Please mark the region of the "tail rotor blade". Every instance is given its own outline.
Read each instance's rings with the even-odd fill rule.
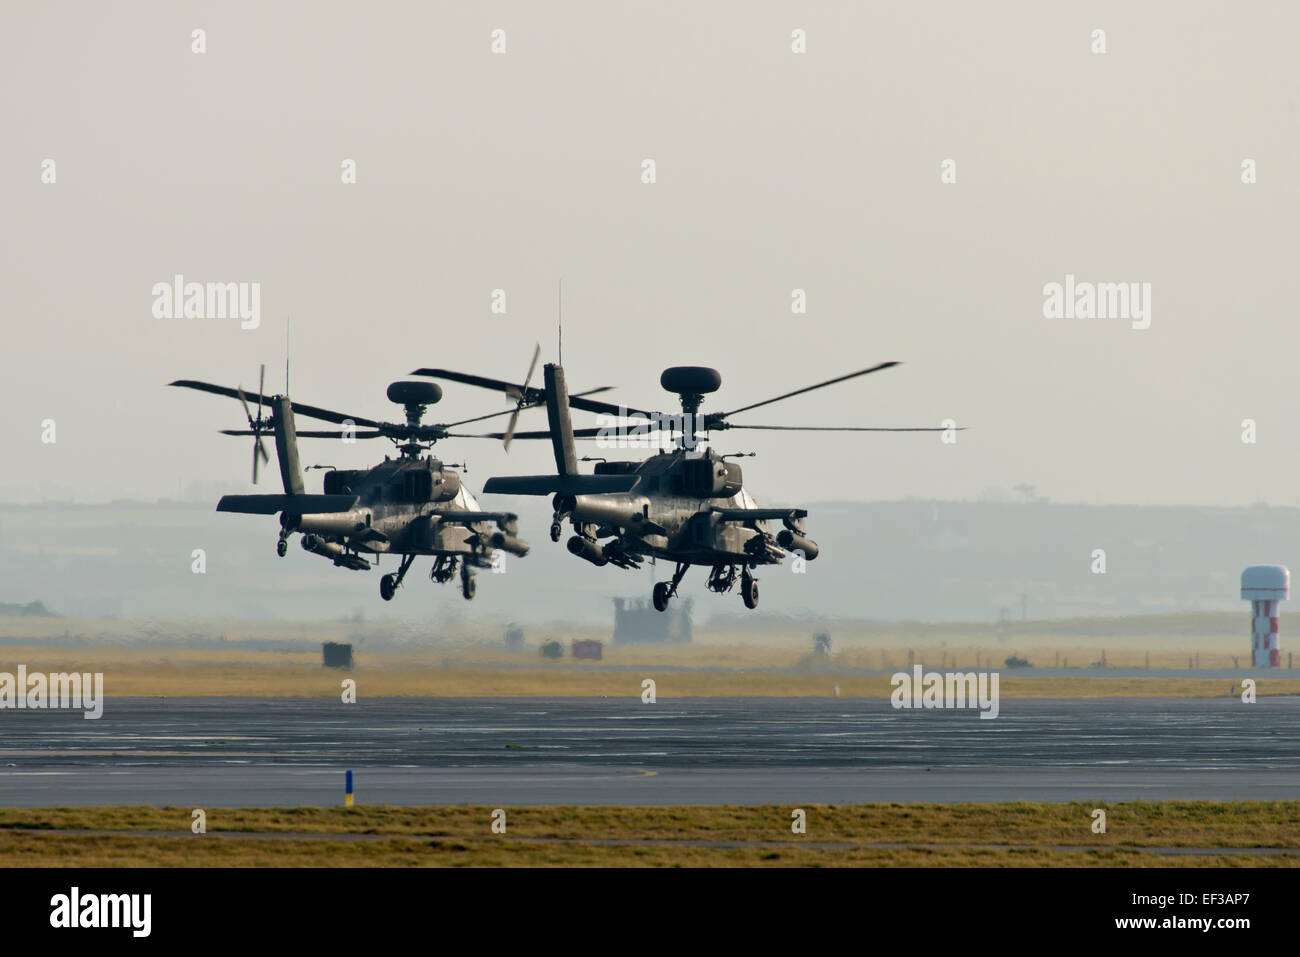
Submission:
[[[540,344],[535,344],[535,350],[531,360],[529,368],[524,381],[523,394],[527,395],[530,382],[540,355]]]
[[[514,435],[520,412],[520,408],[516,408],[512,413],[506,430],[503,437],[503,444],[506,451],[508,451]]]
[[[262,442],[259,427],[255,427],[252,434],[254,438],[252,475],[254,484],[258,483],[259,465],[259,458],[261,462],[269,462],[269,456]]]
[[[256,485],[259,475],[259,459],[263,462],[269,462],[269,456],[261,440],[263,421],[261,412],[263,403],[265,366],[262,365],[259,376],[258,410],[255,418],[242,387],[236,389],[254,438],[252,470],[252,480]]]
[[[514,435],[520,412],[524,408],[529,392],[529,388],[540,354],[540,344],[537,343],[521,390],[511,390],[507,393],[517,400],[516,408],[512,413],[503,437],[503,447],[508,451]]]

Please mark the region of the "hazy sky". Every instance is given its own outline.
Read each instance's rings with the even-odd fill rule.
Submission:
[[[395,421],[383,388],[418,366],[437,365],[517,380],[537,341],[555,359],[556,281],[564,279],[564,359],[572,389],[613,384],[615,401],[672,408],[657,379],[667,364],[712,364],[725,379],[704,410],[731,408],[887,359],[903,366],[736,418],[771,424],[970,425],[953,446],[932,435],[715,434],[721,451],[756,450],[744,471],[760,503],[918,497],[975,498],[1027,482],[1055,501],[1229,504],[1300,502],[1295,376],[1300,66],[1294,51],[1300,12],[1284,4],[819,3],[96,3],[6,4],[0,36],[0,271],[4,316],[0,500],[152,498],[206,482],[235,493],[248,487],[249,446],[215,433],[243,423],[236,402],[163,387],[178,376],[255,386],[259,362],[281,389],[286,316],[292,316],[292,395],[302,401]],[[261,327],[244,331],[236,319],[155,319],[151,287],[180,273],[192,281],[261,283]],[[1151,283],[1151,327],[1136,331],[1126,319],[1044,319],[1044,284],[1078,281]],[[469,460],[473,488],[490,475],[552,470],[548,443],[440,445],[448,461]],[[358,468],[389,451],[386,443],[312,444],[302,460]],[[452,385],[429,421],[448,421],[505,406],[494,394]],[[793,289],[807,290],[807,314],[791,314]],[[1258,183],[1242,184],[1242,160],[1256,160]],[[507,314],[489,311],[496,288],[506,290]],[[1258,442],[1242,443],[1244,418],[1257,421]],[[357,183],[341,183],[343,160],[356,160]],[[193,29],[206,30],[206,53],[191,52]],[[956,161],[956,183],[940,182],[943,160]],[[56,443],[41,443],[44,419],[56,421]],[[506,53],[492,53],[492,30],[505,30]],[[43,160],[55,160],[56,183],[41,183]],[[795,29],[806,31],[807,53],[791,52]],[[656,161],[656,183],[641,182],[644,159]],[[1106,53],[1092,53],[1094,29],[1105,30]]]

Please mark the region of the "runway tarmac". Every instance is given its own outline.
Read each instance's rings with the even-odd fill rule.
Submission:
[[[997,720],[980,720],[976,711],[892,710],[887,699],[661,699],[651,706],[633,699],[363,699],[355,704],[313,699],[108,699],[101,720],[84,720],[80,712],[0,710],[0,806],[138,804],[198,807],[341,804],[345,769],[355,771],[357,801],[372,804],[758,804],[929,801],[1240,799],[1300,799],[1300,698],[1264,698],[1249,706],[1229,696],[1221,699],[1004,700]]]

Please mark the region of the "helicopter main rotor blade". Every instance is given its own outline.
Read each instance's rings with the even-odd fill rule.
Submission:
[[[295,414],[341,424],[350,421],[354,424],[374,428],[382,427],[383,423],[375,420],[359,416],[345,414],[331,410],[291,401],[291,406]]]
[[[723,423],[715,428],[730,429],[749,429],[799,431],[833,431],[842,432],[849,431],[872,432],[942,432],[950,430],[943,427],[837,427],[815,426],[794,426],[737,424]],[[953,431],[963,430],[967,427],[953,427]]]
[[[481,439],[499,441],[503,438],[505,433],[501,432],[477,434],[461,433],[456,433],[448,432],[440,436],[440,438],[471,439]],[[544,436],[530,435],[526,433],[517,433],[514,438],[540,438]],[[543,437],[550,437],[548,433]]]
[[[602,438],[595,433],[603,430],[594,429],[585,431],[577,431],[574,436],[575,440],[588,441]],[[538,440],[551,438],[549,433],[536,434],[516,433],[513,438],[517,440]],[[461,438],[476,438],[500,440],[505,433],[488,434],[467,436],[457,436]],[[646,448],[653,448],[651,445]]]
[[[520,389],[515,385],[504,381],[486,377],[440,369],[421,368],[413,371],[411,375],[417,375],[445,379],[496,391],[507,392]]]
[[[167,384],[172,387],[181,387],[193,389],[233,398],[240,398],[240,390],[195,380],[176,380]]]
[[[443,423],[444,427],[454,427],[510,414],[517,410],[511,409],[507,409],[450,423]]]
[[[514,409],[507,409],[467,419],[449,423],[443,423],[443,427],[449,428],[511,414]],[[575,394],[582,396],[610,390],[614,387],[605,386]],[[526,403],[525,408],[533,408],[542,406],[542,401]]]
[[[326,438],[341,439],[347,437],[362,439],[370,439],[384,437],[394,437],[384,431],[361,431],[351,432],[340,430],[306,430],[295,432],[298,438]],[[491,439],[500,440],[505,433],[474,434],[447,432],[441,432],[439,438]],[[235,436],[250,436],[255,433],[250,430],[228,430],[219,430],[220,434]],[[515,437],[540,438],[549,438],[549,432],[544,433],[520,433]],[[593,428],[585,430],[577,430],[581,433],[591,433],[580,437],[593,437],[602,430]],[[424,427],[429,430],[435,427]],[[402,431],[404,426],[397,430]]]
[[[573,408],[598,413],[602,413],[622,418],[629,417],[641,417],[650,419],[663,414],[620,405],[616,405],[598,400],[583,399],[571,394],[569,398],[569,405]]]
[[[539,405],[545,402],[544,390],[532,386],[525,392],[521,386],[492,378],[441,369],[422,368],[415,370],[410,374],[444,379],[502,392],[517,399],[523,398],[530,405]],[[609,390],[614,387],[607,386],[569,395],[569,403],[572,408],[599,413],[615,415],[652,417],[652,413],[637,409],[618,406],[581,397]]]
[[[291,406],[295,414],[341,424],[349,420],[357,425],[378,429],[381,425],[378,421],[359,416],[348,415],[331,410],[292,401]],[[177,380],[169,383],[169,386],[182,387],[233,398],[240,398],[240,390],[195,380]]]
[[[295,432],[298,438],[338,438],[351,437],[361,439],[384,437],[386,433],[378,431],[358,431],[354,432],[342,430],[304,430]],[[220,434],[235,436],[250,436],[260,434],[250,430],[219,430]]]
[[[711,414],[705,418],[715,419],[724,419],[730,416],[808,392],[864,375],[892,367],[901,363],[895,361],[888,361],[871,367],[834,378],[778,396],[726,412]]]
[[[712,427],[720,430],[733,429],[775,430],[788,431],[868,432],[942,432],[950,430],[943,427],[846,427],[759,425],[722,423]],[[617,431],[602,427],[573,429],[574,438],[595,438],[603,436],[617,437]],[[526,440],[535,439],[548,439],[552,436],[549,429],[515,433],[513,438]],[[643,432],[638,432],[637,436],[648,435],[652,432],[669,431],[668,429],[648,429]],[[491,433],[486,435],[475,437],[496,438],[504,437],[504,433]],[[966,427],[953,427],[955,431],[965,430]]]
[[[594,438],[611,435],[611,431],[604,427],[590,427],[574,429],[572,434],[576,438]],[[513,435],[513,439],[520,440],[532,440],[551,439],[552,433],[548,430],[538,430],[534,431],[518,432]],[[502,432],[459,437],[487,438],[503,439],[506,434]]]

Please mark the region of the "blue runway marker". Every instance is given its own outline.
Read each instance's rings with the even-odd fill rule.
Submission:
[[[350,807],[354,807],[354,797],[353,774],[353,770],[346,770],[346,787],[345,806]]]

